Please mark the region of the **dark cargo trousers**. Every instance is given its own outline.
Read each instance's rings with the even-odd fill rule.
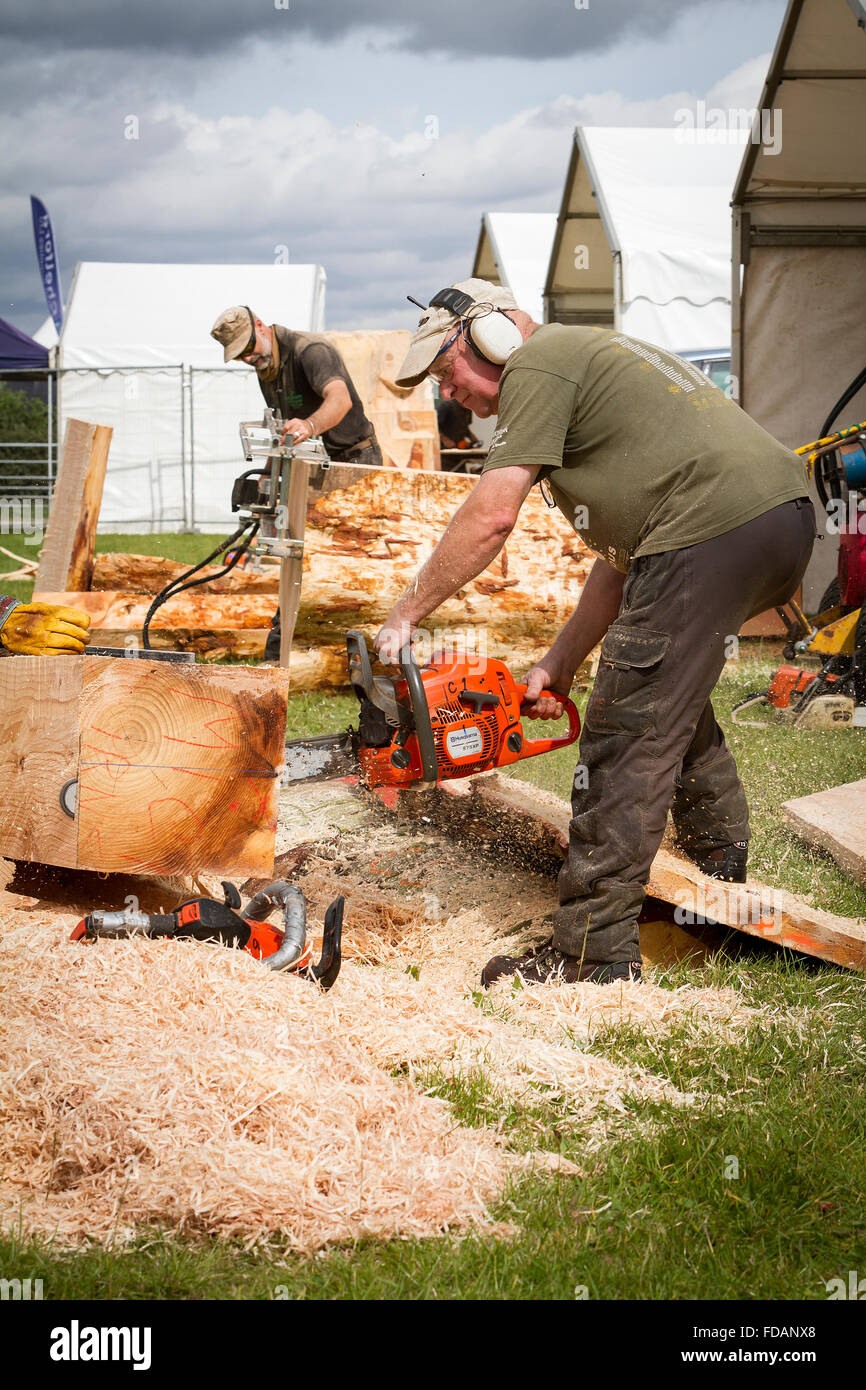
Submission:
[[[811,554],[816,529],[813,505],[806,497],[782,504],[719,537],[681,549],[635,559],[624,584],[620,612],[604,638],[598,670],[583,726],[573,793],[568,857],[559,877],[560,906],[554,917],[554,945],[563,952],[594,962],[640,961],[637,920],[645,895],[645,885],[671,809],[678,840],[686,850],[699,851],[749,839],[748,807],[736,767],[708,699],[732,650],[732,641],[747,618],[790,599],[800,582]]]

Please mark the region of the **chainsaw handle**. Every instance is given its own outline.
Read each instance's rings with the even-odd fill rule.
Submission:
[[[547,696],[562,703],[569,722],[568,733],[558,737],[541,739],[528,739],[524,737],[519,757],[525,758],[550,751],[573,744],[579,736],[581,727],[580,720],[576,707],[571,699],[549,690],[543,690],[534,698],[538,699]],[[526,684],[517,683],[516,689],[523,704],[527,688]]]
[[[421,674],[414,657],[410,641],[401,649],[399,663],[406,682],[414,721],[414,730],[416,735],[421,762],[424,783],[435,785],[438,780],[438,764],[428,702]]]

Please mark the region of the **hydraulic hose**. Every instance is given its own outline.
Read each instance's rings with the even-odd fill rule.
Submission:
[[[171,598],[187,589],[222,578],[230,572],[247,552],[259,528],[259,520],[244,524],[215,548],[207,557],[184,573],[173,580],[156,595],[147,612],[142,629],[142,642],[144,650],[153,650],[149,638],[149,628],[152,619],[157,610]],[[196,579],[190,579],[193,575],[209,564],[219,555],[234,545],[248,530],[249,533],[233,558],[215,575],[209,575]]]
[[[283,940],[277,951],[262,962],[270,971],[280,971],[293,965],[302,955],[306,940],[306,904],[300,888],[296,885],[280,879],[259,890],[243,911],[243,916],[254,921],[264,921],[275,906],[283,908]]]

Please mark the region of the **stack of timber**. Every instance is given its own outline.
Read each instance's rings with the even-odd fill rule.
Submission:
[[[471,477],[419,469],[383,469],[365,473],[335,466],[332,490],[309,497],[300,603],[289,670],[293,691],[340,687],[346,680],[344,634],[349,627],[363,628],[371,637],[475,484]],[[539,658],[574,609],[592,563],[592,555],[571,527],[533,489],[522,508],[516,528],[492,565],[435,613],[432,627],[447,630],[451,639],[505,658],[517,672]],[[234,571],[230,580],[201,586],[172,600],[159,610],[150,632],[154,647],[191,649],[201,656],[260,657],[277,603],[276,569],[261,574]],[[39,593],[43,601],[68,603],[90,612],[94,642],[120,646],[139,633],[152,596],[183,567],[145,556],[98,556],[92,592]]]
[[[57,657],[15,657],[0,662],[0,700],[4,713],[4,740],[0,749],[0,840],[5,858],[110,872],[174,874],[247,871],[271,875],[286,721],[287,673],[278,668],[206,668],[174,662],[69,655]],[[76,782],[77,802],[64,794],[72,815],[63,807],[61,792]]]

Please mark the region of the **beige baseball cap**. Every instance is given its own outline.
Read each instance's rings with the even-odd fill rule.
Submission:
[[[395,379],[399,387],[414,387],[424,379],[438,353],[461,320],[458,314],[442,307],[427,308],[420,320],[405,359]],[[510,290],[482,279],[471,278],[450,287],[469,296],[479,305],[490,306],[495,309],[515,310],[519,307]],[[473,317],[470,308],[464,316]]]
[[[250,342],[255,332],[252,311],[246,306],[235,305],[227,309],[220,314],[211,330],[211,336],[224,346],[224,361],[228,362],[239,357]]]

